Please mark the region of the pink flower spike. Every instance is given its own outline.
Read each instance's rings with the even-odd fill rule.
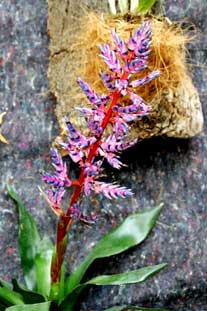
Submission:
[[[133,73],[137,73],[147,68],[146,61],[138,59],[135,59],[131,61],[128,63],[127,61],[125,65],[125,70],[128,72]]]
[[[66,164],[64,164],[61,157],[57,151],[56,149],[51,149],[52,161],[52,163],[56,171],[55,170],[55,175],[52,175],[47,173],[43,174],[42,178],[44,182],[45,182],[53,187],[57,188],[66,187],[64,186],[70,187],[71,185],[71,180],[68,178],[67,173],[67,168]]]
[[[121,161],[119,161],[119,156],[112,152],[106,152],[101,148],[98,149],[100,156],[106,157],[105,158],[109,164],[113,167],[117,169],[120,169],[122,165],[123,165]]]
[[[123,113],[120,113],[120,117],[124,120],[123,121],[127,123],[132,122],[138,120],[142,117],[148,114],[144,113],[130,114]]]
[[[160,71],[158,70],[157,70],[144,77],[144,78],[132,81],[129,85],[130,86],[133,88],[135,88],[145,84],[148,83],[156,78],[160,75]]]
[[[106,64],[109,68],[111,70],[116,73],[121,74],[122,72],[122,68],[121,64],[119,60],[116,56],[114,51],[109,48],[111,47],[107,44],[102,44],[104,45],[99,45],[99,47],[102,53],[103,54],[99,56],[102,57]]]
[[[93,90],[92,89],[86,82],[79,78],[78,77],[77,81],[79,85],[89,100],[92,104],[98,107],[102,106],[106,106],[107,103],[110,98],[109,96],[105,95],[100,96]]]
[[[116,137],[121,137],[125,135],[129,130],[130,128],[128,124],[126,123],[129,121],[125,121],[123,117],[122,118],[122,114],[119,114],[114,117],[113,118],[113,135],[114,133]]]
[[[84,180],[84,191],[87,196],[90,195],[90,194],[93,189],[94,179],[96,177],[92,176],[86,176]]]
[[[125,198],[126,196],[133,195],[132,191],[131,190],[124,187],[121,187],[115,184],[101,182],[95,181],[94,184],[94,191],[97,193],[101,193],[107,197],[109,199],[116,199],[120,197]]]
[[[140,29],[136,30],[133,36],[129,39],[128,48],[131,51],[135,51],[135,56],[139,51],[139,54],[144,53],[149,49],[150,44],[151,30],[151,26],[149,22],[146,22],[141,25]]]
[[[117,90],[121,92],[122,96],[125,96],[127,94],[128,82],[130,78],[130,75],[128,75],[128,78],[123,80],[118,78],[115,81],[115,86]]]
[[[151,108],[150,107],[150,106],[145,104],[142,98],[138,95],[132,92],[130,92],[130,98],[133,103],[133,105],[129,106],[128,105],[128,110],[134,110],[137,108],[137,109],[136,113],[140,114],[144,114],[148,113]],[[127,111],[127,109],[124,111],[124,108],[122,111],[124,112]],[[132,111],[134,112],[136,111]]]
[[[131,147],[136,144],[137,141],[126,142],[124,141],[117,141],[117,139],[115,135],[110,135],[109,137],[102,142],[101,147],[105,152],[119,152]]]
[[[114,43],[118,53],[119,53],[119,55],[124,57],[125,58],[126,58],[128,54],[128,50],[126,44],[118,35],[115,30],[112,30],[111,33]]]
[[[47,194],[43,192],[41,188],[39,188],[40,191],[42,195],[46,201],[49,205],[50,207],[57,216],[59,217],[63,214],[63,210],[62,210],[61,206],[54,201],[54,197],[52,193],[52,190],[51,189],[47,190]]]
[[[101,79],[103,82],[103,83],[105,86],[110,92],[114,92],[116,90],[116,86],[115,88],[114,82],[115,76],[112,75],[105,72],[101,72],[100,75]]]
[[[101,166],[103,162],[104,161],[101,160],[97,161],[97,162],[93,164],[89,163],[85,163],[83,167],[84,167],[84,172],[85,176],[99,176],[101,172],[102,171]]]
[[[63,163],[62,158],[58,152],[57,149],[51,149],[50,152],[51,156],[52,164],[59,173],[59,171],[61,172],[65,170]]]
[[[105,157],[109,164],[113,167],[119,170],[123,164],[119,159],[119,156],[111,152],[107,153],[105,153]]]
[[[84,223],[88,225],[90,225],[94,224],[97,217],[94,215],[88,216],[83,214],[80,210],[80,206],[77,204],[73,204],[75,205],[70,208],[71,214],[72,216],[77,218]]]
[[[86,120],[86,122],[91,131],[91,133],[95,135],[96,136],[100,136],[98,135],[102,134],[102,129],[101,125],[103,120],[105,116],[105,109],[97,108],[98,109],[92,108],[94,109],[86,108],[78,108],[80,107],[76,108],[78,110],[85,116]]]
[[[49,199],[49,204],[55,213],[59,215],[63,213],[62,212],[61,205],[60,205],[65,192],[64,187],[63,189],[62,187],[57,190],[52,189],[48,189],[46,193],[47,193],[48,201]]]
[[[65,116],[65,120],[68,130],[68,139],[69,145],[68,150],[69,148],[72,152],[73,151],[73,147],[80,148],[85,148],[89,146],[95,142],[97,140],[93,137],[87,137],[80,133]]]
[[[122,107],[119,107],[117,110],[120,115],[120,113],[123,114],[121,113],[129,114],[136,113],[140,111],[143,111],[142,105],[143,107],[143,105],[149,107],[149,106],[144,104],[143,100],[139,97],[139,99],[135,100],[137,101],[131,105]],[[132,101],[136,99],[132,98],[131,98]],[[139,100],[140,99],[140,102]]]

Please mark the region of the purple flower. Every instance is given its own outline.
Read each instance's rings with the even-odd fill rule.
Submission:
[[[51,149],[50,153],[51,153],[52,164],[55,169],[55,174],[53,175],[46,173],[43,174],[42,178],[46,183],[50,185],[50,188],[46,191],[48,203],[57,215],[59,216],[63,213],[61,205],[62,200],[65,193],[65,187],[69,187],[72,185],[72,181],[68,178],[67,173],[67,168],[66,164],[64,164],[61,157],[56,149]]]
[[[141,57],[144,52],[144,55],[145,57],[145,53],[148,52],[150,44],[151,30],[151,26],[149,22],[146,22],[142,24],[141,28],[135,31],[133,36],[130,37],[128,44],[128,48],[130,51],[134,51],[134,52],[137,57]]]
[[[123,164],[122,163],[119,159],[119,155],[116,154],[112,152],[104,152],[100,147],[98,150],[100,155],[105,157],[105,158],[109,164],[113,167],[117,169],[120,169]]]
[[[126,71],[134,74],[134,73],[138,73],[143,70],[147,68],[147,66],[144,61],[138,58],[135,59],[128,62],[126,62],[125,67],[125,69]]]
[[[70,209],[72,217],[75,218],[77,218],[84,223],[88,225],[90,225],[94,224],[97,217],[94,215],[89,216],[85,215],[81,212],[81,208],[79,204],[74,204]]]
[[[100,76],[105,86],[109,91],[113,93],[116,89],[115,85],[114,81],[115,83],[115,76],[106,72],[101,72]]]
[[[86,176],[84,180],[84,191],[87,196],[91,194],[91,192],[93,189],[93,185],[95,180],[95,176]]]
[[[86,122],[90,130],[93,135],[98,136],[103,132],[101,125],[105,116],[105,109],[96,108],[98,109],[91,108],[93,109],[87,108],[78,108],[80,107],[76,108],[78,110],[83,114],[86,120]]]
[[[122,68],[121,64],[114,51],[109,48],[111,47],[107,44],[102,44],[104,45],[99,45],[99,47],[102,53],[100,56],[100,58],[101,56],[109,68],[111,70],[116,73],[121,74],[122,72]]]
[[[130,83],[130,86],[133,88],[135,88],[145,84],[148,83],[153,80],[159,76],[160,72],[158,69],[157,71],[155,71],[151,73],[145,77],[141,79],[135,80]]]
[[[82,161],[83,157],[87,154],[87,148],[91,145],[96,141],[96,137],[87,137],[80,133],[72,124],[66,117],[65,120],[68,129],[67,142],[63,142],[60,138],[59,143],[62,147],[63,149],[67,150],[72,160],[76,163]]]
[[[130,128],[130,126],[126,123],[130,121],[129,120],[124,118],[124,115],[126,114],[118,113],[117,115],[113,117],[113,135],[114,133],[117,138],[122,137],[127,133]]]
[[[126,44],[118,35],[115,30],[112,30],[111,34],[114,42],[116,51],[117,51],[120,56],[126,58],[128,54],[128,49]]]
[[[110,98],[109,96],[105,95],[100,96],[93,90],[91,88],[86,82],[79,78],[78,77],[77,81],[79,85],[91,103],[97,107],[105,107]]]
[[[93,186],[96,193],[101,193],[107,197],[109,199],[116,199],[120,197],[125,198],[123,197],[130,196],[133,194],[131,190],[124,187],[121,187],[115,184],[100,182],[96,181]]]
[[[58,209],[60,209],[60,205],[63,197],[65,193],[65,189],[63,187],[59,187],[61,188],[55,189],[52,188],[47,190],[47,192],[48,198],[52,206]]]
[[[147,67],[147,60],[150,53],[151,35],[151,30],[150,23],[146,22],[130,37],[127,43],[112,29],[113,46],[108,44],[104,44],[100,45],[101,57],[107,65],[110,72],[101,72],[100,76],[102,81],[110,95],[100,95],[88,85],[88,83],[79,78],[77,81],[90,103],[91,107],[76,108],[85,119],[90,133],[88,137],[80,133],[66,117],[65,122],[67,126],[67,133],[65,141],[59,140],[59,145],[66,150],[73,161],[79,164],[81,172],[78,181],[70,180],[67,174],[67,168],[56,149],[51,149],[52,163],[55,169],[54,176],[46,172],[43,176],[43,180],[51,187],[47,191],[47,198],[51,206],[57,215],[61,215],[63,211],[61,204],[66,188],[70,186],[78,187],[75,191],[67,215],[71,215],[88,224],[94,223],[94,219],[84,215],[80,209],[80,196],[83,192],[88,196],[92,191],[103,194],[107,198],[112,199],[123,198],[132,194],[131,190],[112,183],[106,183],[101,180],[103,170],[101,166],[104,158],[113,168],[120,169],[123,164],[120,160],[120,153],[124,150],[133,146],[137,141],[127,141],[127,134],[130,128],[130,123],[141,118],[150,112],[150,108],[139,95],[135,93],[135,89],[155,79],[160,74],[159,70],[150,73],[146,76],[139,79],[133,80],[133,74],[139,73]],[[111,127],[111,134],[106,136],[102,134],[109,123]],[[130,97],[131,103],[126,106],[122,105],[124,96],[128,101]]]
[[[104,161],[101,160],[97,161],[97,162],[93,164],[89,163],[86,162],[83,167],[84,167],[84,172],[85,176],[100,176],[100,174],[103,169],[102,170],[101,166],[103,162]]]
[[[102,142],[101,147],[104,151],[105,152],[119,152],[131,147],[132,146],[135,144],[136,144],[137,141],[133,141],[129,142],[125,141],[122,140],[118,141],[115,135],[112,134]]]
[[[67,175],[67,169],[66,164],[64,164],[61,157],[57,151],[56,149],[51,149],[50,154],[51,152],[52,159],[52,163],[55,169],[55,175],[52,175],[47,173],[43,174],[42,178],[46,183],[50,185],[54,188],[61,188],[67,186],[67,187],[71,186],[71,182]]]

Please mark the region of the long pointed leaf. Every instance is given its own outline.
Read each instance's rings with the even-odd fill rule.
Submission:
[[[50,293],[51,280],[50,273],[51,264],[53,251],[53,246],[49,238],[45,237],[39,244],[39,245],[35,259],[36,272],[37,282],[37,292],[42,295],[46,297],[48,297]]]
[[[126,284],[139,283],[144,281],[148,278],[151,277],[157,273],[161,270],[167,265],[165,264],[161,264],[157,265],[145,267],[137,270],[119,274],[107,275],[103,275],[95,277],[84,284],[103,285],[119,285]]]
[[[161,205],[151,209],[145,210],[139,213],[132,215],[128,216],[119,226],[114,229],[108,234],[103,237],[96,245],[93,249],[91,253],[87,256],[83,263],[74,271],[66,281],[66,290],[65,294],[68,295],[80,282],[83,276],[90,265],[95,259],[107,257],[120,253],[140,243],[145,240],[148,235],[155,224],[158,218],[161,211],[162,205]]]
[[[61,273],[59,287],[59,302],[60,302],[64,299],[65,295],[65,267],[64,262],[61,268]]]
[[[77,286],[77,288],[73,290],[73,292],[69,294],[59,306],[61,311],[74,311],[75,307],[76,304],[78,300],[80,295],[84,288],[88,287],[87,286],[86,284],[81,285]]]
[[[21,305],[13,306],[6,309],[5,311],[48,311],[50,310],[50,306],[51,302],[46,302],[42,303],[34,304]]]
[[[16,293],[13,291],[5,287],[1,287],[0,290],[0,298],[2,298],[2,300],[11,304],[17,305],[21,304],[25,304],[24,303],[23,299],[21,295],[22,294]]]
[[[147,308],[135,306],[129,306],[125,305],[127,306],[118,306],[112,307],[108,309],[103,310],[106,311],[122,311],[131,310],[146,311],[169,311],[168,309],[158,308]]]
[[[140,0],[139,2],[138,13],[145,13],[150,10],[156,1],[157,0]]]
[[[11,187],[7,185],[7,190],[10,196],[15,202],[17,206],[19,214],[19,247],[21,263],[23,270],[26,284],[29,290],[34,290],[36,287],[35,261],[37,247],[40,241],[39,233],[35,222],[33,218],[30,214],[26,209],[14,191]]]
[[[12,290],[13,287],[12,284],[1,279],[0,280],[0,287],[4,287],[8,288]]]
[[[78,285],[65,299],[61,304],[60,306],[60,310],[63,311],[73,311],[75,305],[78,300],[80,294],[87,285],[120,285],[125,284],[140,283],[144,281],[148,278],[151,277],[157,273],[161,270],[167,265],[165,264],[160,264],[158,265],[146,267],[136,270],[125,273],[120,274],[108,275],[104,275],[98,276],[94,278],[83,284]]]
[[[19,283],[15,280],[12,281],[13,285],[13,291],[15,291],[17,293],[21,294],[23,300],[25,304],[33,304],[38,303],[45,302],[45,300],[43,296],[39,294],[28,290],[24,288],[21,285],[17,284]]]

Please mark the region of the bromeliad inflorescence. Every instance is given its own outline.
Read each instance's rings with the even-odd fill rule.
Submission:
[[[65,246],[61,248],[61,244],[66,236],[73,218],[76,217],[86,222],[90,223],[89,219],[81,213],[80,199],[82,194],[90,195],[92,190],[96,193],[101,193],[109,199],[124,197],[132,194],[131,190],[113,183],[106,183],[100,179],[102,175],[102,167],[104,157],[113,168],[120,169],[122,164],[118,156],[120,152],[134,145],[136,141],[126,141],[127,133],[130,128],[129,123],[142,117],[149,113],[150,108],[138,94],[134,90],[142,85],[151,81],[159,75],[159,70],[155,71],[140,79],[133,79],[133,74],[136,74],[147,68],[147,61],[150,50],[150,44],[151,30],[149,22],[146,22],[130,36],[128,43],[125,43],[118,35],[115,30],[112,31],[113,45],[106,44],[100,45],[101,56],[108,67],[109,71],[100,73],[100,77],[107,90],[107,94],[99,95],[84,81],[79,78],[77,82],[85,94],[91,104],[90,108],[77,108],[85,119],[90,132],[90,136],[86,137],[77,130],[67,118],[64,119],[67,127],[67,137],[66,141],[59,140],[60,147],[66,150],[73,161],[79,164],[81,170],[80,175],[78,180],[71,180],[68,176],[67,168],[56,148],[51,150],[52,161],[55,169],[55,174],[51,175],[46,172],[43,176],[43,180],[51,186],[47,193],[47,197],[52,208],[60,218],[61,225],[57,233],[56,254],[56,264],[54,258],[52,269],[52,278],[54,282],[59,281],[59,272],[64,256]],[[67,187],[74,187],[74,191],[67,211],[65,212],[62,206],[62,199]],[[112,129],[111,134],[107,137],[103,135],[105,128],[110,124]],[[125,97],[129,98],[131,102],[128,106],[123,106],[122,102]]]

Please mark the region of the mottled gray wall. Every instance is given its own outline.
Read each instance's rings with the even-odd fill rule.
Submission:
[[[157,277],[143,284],[117,287],[92,288],[85,297],[85,301],[79,309],[101,311],[105,307],[120,303],[127,303],[170,307],[176,311],[207,311],[207,267],[206,263],[207,251],[207,214],[206,210],[207,192],[207,142],[206,127],[200,136],[190,140],[154,139],[141,143],[135,148],[124,155],[124,160],[129,163],[129,167],[120,172],[108,170],[109,178],[132,188],[135,194],[133,199],[116,202],[110,202],[100,198],[91,204],[99,217],[96,225],[92,228],[88,228],[79,223],[75,223],[70,234],[70,247],[68,251],[68,268],[72,269],[79,264],[100,236],[128,214],[147,207],[151,207],[160,202],[165,202],[165,207],[158,224],[147,242],[123,255],[115,257],[111,260],[97,262],[90,271],[91,275],[100,272],[106,273],[119,272],[136,268],[149,264],[168,262],[168,267]],[[21,277],[17,246],[18,217],[14,204],[5,193],[5,183],[12,185],[27,207],[38,221],[41,232],[54,236],[56,219],[39,194],[38,185],[43,186],[40,175],[41,170],[49,169],[48,160],[49,146],[57,132],[56,121],[53,114],[54,103],[49,93],[46,75],[48,63],[48,40],[46,27],[47,17],[47,3],[43,0],[0,0],[0,40],[1,44],[0,59],[1,80],[0,84],[1,112],[8,112],[1,130],[10,143],[7,147],[0,142],[1,195],[0,200],[0,276],[6,280],[16,277]],[[186,19],[186,22],[193,22],[201,33],[196,44],[188,46],[194,65],[192,69],[194,82],[199,91],[205,116],[207,112],[206,104],[207,96],[207,32],[206,28],[207,8],[206,0],[189,1],[185,0],[166,0],[164,4],[166,15],[173,20]],[[97,7],[102,1],[88,1],[89,6]],[[70,1],[71,6],[76,2]]]

